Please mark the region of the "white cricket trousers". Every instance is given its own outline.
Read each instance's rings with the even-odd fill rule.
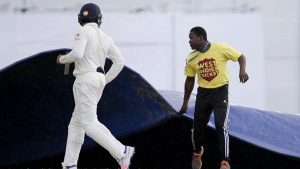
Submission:
[[[98,121],[97,114],[97,105],[102,95],[102,93],[106,83],[105,81],[105,77],[102,73],[94,72],[90,72],[75,76],[77,77],[73,85],[73,91],[75,103],[75,108],[70,122],[68,128],[68,135],[65,156],[62,165],[64,167],[68,166],[77,165],[79,155],[81,147],[84,141],[85,134],[91,138],[99,144],[104,148],[118,161],[125,156],[124,152],[125,146],[117,140],[105,126]]]

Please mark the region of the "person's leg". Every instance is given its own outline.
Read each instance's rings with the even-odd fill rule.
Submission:
[[[228,122],[229,111],[230,105],[228,99],[228,85],[225,85],[220,88],[217,92],[212,102],[214,106],[214,112],[215,124],[218,138],[220,154],[221,156],[221,160],[225,160],[228,161],[229,159],[229,141]]]
[[[208,100],[206,98],[205,100],[206,94],[206,92],[199,90],[198,91],[195,104],[194,121],[193,128],[192,139],[194,148],[194,152],[200,152],[203,145],[204,140],[204,132],[207,125],[209,121],[212,111],[212,107],[208,104]]]
[[[98,121],[94,121],[90,120],[92,121],[88,121],[92,124],[88,124],[84,125],[85,130],[87,135],[90,137],[108,151],[109,151],[112,156],[118,161],[125,156],[125,146],[115,138],[107,128],[102,124]]]
[[[80,89],[79,93],[80,97],[79,101],[80,103],[80,115],[82,126],[85,130],[86,134],[108,151],[109,151],[112,156],[118,161],[125,156],[125,146],[117,140],[105,126],[98,121],[97,114],[97,105],[102,95],[103,90],[105,85],[105,81],[104,76],[98,77],[89,80],[88,82],[84,80],[82,83],[78,83]]]
[[[77,166],[77,164],[81,147],[84,141],[84,135],[85,137],[84,131],[81,127],[80,125],[76,124],[76,122],[71,122],[74,121],[72,117],[72,119],[68,127],[68,135],[66,149],[64,160],[63,164],[62,162],[63,167]]]
[[[207,96],[207,92],[205,92],[205,90],[198,89],[198,90],[195,107],[194,118],[194,126],[192,132],[192,140],[194,148],[192,160],[192,168],[195,169],[201,169],[202,165],[202,157],[204,150],[203,146],[204,138],[204,132],[211,115],[212,111],[212,109],[208,103]]]
[[[77,164],[81,147],[84,141],[85,133],[81,126],[81,124],[79,120],[78,111],[76,111],[80,108],[78,108],[79,104],[77,105],[76,106],[77,100],[77,94],[76,89],[77,88],[73,87],[73,91],[75,103],[75,108],[70,122],[68,128],[68,134],[66,148],[64,160],[62,164],[63,168],[73,168],[75,169],[77,166]]]

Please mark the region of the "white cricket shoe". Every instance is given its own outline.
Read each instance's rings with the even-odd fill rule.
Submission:
[[[124,151],[125,156],[119,161],[119,165],[121,166],[121,169],[127,169],[129,168],[131,159],[135,152],[135,148],[134,147],[126,146],[125,147],[125,153]]]

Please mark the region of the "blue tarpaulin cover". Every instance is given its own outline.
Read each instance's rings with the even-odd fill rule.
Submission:
[[[51,156],[64,153],[67,134],[67,128],[74,106],[72,90],[72,86],[74,79],[72,74],[64,75],[64,65],[56,65],[56,57],[58,54],[68,52],[68,49],[60,49],[51,51],[43,52],[15,63],[5,68],[0,71],[0,166],[7,166],[24,162],[37,160]],[[129,68],[125,67],[119,76],[110,85],[106,86],[102,97],[98,105],[98,116],[100,121],[109,128],[112,133],[117,137],[122,137],[146,130],[168,120],[178,117],[175,110],[179,110],[182,103],[183,93],[172,91],[158,91],[154,88],[140,75]],[[229,119],[230,134],[238,139],[274,152],[285,155],[300,158],[300,116],[296,114],[280,113],[233,105],[231,105]],[[184,115],[192,121],[193,117],[195,95],[191,96],[188,112]],[[87,139],[85,142],[83,149],[95,146],[95,143]],[[208,125],[213,128],[213,115]],[[107,70],[111,64],[109,60],[105,68]],[[72,73],[74,65],[70,65]]]
[[[266,149],[279,153],[286,155],[295,157],[300,158],[300,114],[281,113],[272,111],[261,110],[253,108],[246,107],[234,105],[231,105],[229,115],[229,131],[231,135],[240,139],[247,142]],[[179,110],[182,103],[183,94],[182,92],[168,91],[159,91],[164,97],[175,109]],[[192,95],[190,99],[188,112],[185,115],[193,120],[194,111],[194,107],[196,96]],[[214,127],[213,113],[208,124],[210,127]]]

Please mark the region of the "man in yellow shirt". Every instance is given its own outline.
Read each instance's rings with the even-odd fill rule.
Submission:
[[[228,122],[228,114],[230,105],[228,101],[229,74],[227,68],[227,61],[230,60],[239,62],[240,69],[239,76],[241,83],[245,83],[249,78],[245,70],[246,66],[246,61],[245,56],[238,51],[226,44],[212,42],[211,44],[207,39],[207,32],[201,27],[195,27],[190,30],[189,37],[189,42],[191,47],[194,51],[188,55],[186,61],[185,74],[186,76],[184,97],[182,106],[180,111],[181,115],[187,111],[188,103],[195,81],[195,76],[198,76],[198,87],[195,107],[193,132],[192,134],[194,150],[193,154],[192,165],[193,169],[201,169],[202,163],[201,158],[204,152],[203,143],[204,132],[212,112],[214,112],[215,123],[217,134],[221,158],[220,169],[230,169],[229,160],[229,145]]]

